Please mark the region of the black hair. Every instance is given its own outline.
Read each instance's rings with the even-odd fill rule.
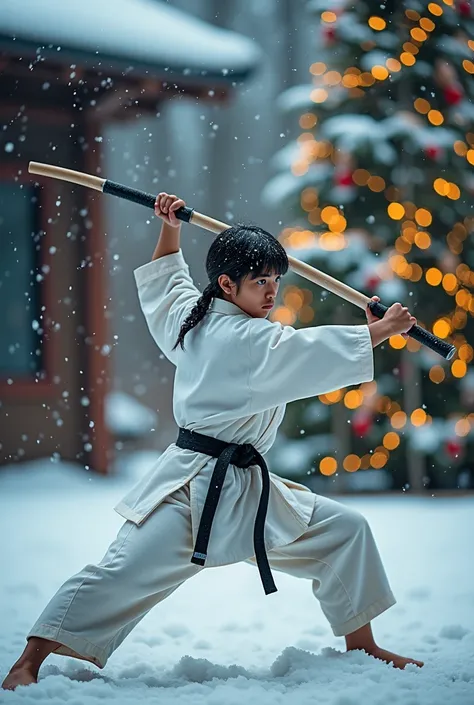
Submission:
[[[242,280],[248,275],[255,279],[265,273],[273,272],[279,275],[284,275],[288,271],[289,265],[288,259],[285,249],[272,234],[255,225],[239,223],[228,228],[219,234],[210,246],[206,260],[206,267],[209,283],[182,325],[173,350],[179,345],[184,351],[184,336],[204,318],[213,298],[224,299],[224,293],[218,282],[219,275],[226,274],[237,286],[238,294]]]

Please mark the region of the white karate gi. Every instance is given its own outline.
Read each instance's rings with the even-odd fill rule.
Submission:
[[[231,443],[251,443],[264,456],[272,446],[288,402],[373,380],[373,352],[368,325],[332,325],[299,329],[252,317],[230,302],[214,298],[204,321],[185,335],[184,346],[172,350],[183,321],[199,297],[181,250],[135,269],[140,303],[152,335],[161,351],[176,365],[173,401],[174,416],[178,426]],[[171,444],[151,469],[114,509],[127,520],[98,566],[88,566],[61,587],[27,636],[42,636],[62,643],[59,653],[89,660],[101,667],[133,627],[156,604],[199,570],[246,560],[254,563],[253,529],[262,483],[258,465],[245,469],[229,465],[213,523],[205,568],[190,562],[208,486],[217,459]],[[271,568],[313,579],[313,590],[336,636],[350,634],[395,603],[372,534],[363,516],[344,505],[312,493],[307,487],[270,473],[270,493],[265,529],[265,543]],[[263,589],[256,572],[256,591]],[[143,576],[138,586],[131,576]]]

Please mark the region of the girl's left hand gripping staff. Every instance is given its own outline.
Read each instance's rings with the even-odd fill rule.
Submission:
[[[157,196],[134,189],[113,181],[92,175],[64,168],[31,161],[29,165],[29,173],[56,178],[81,185],[131,201],[149,208],[154,209]],[[379,318],[383,318],[388,307],[366,296],[360,292],[315,268],[295,258],[288,256],[291,269],[305,278],[354,304],[365,311],[368,307],[373,314]],[[449,361],[456,352],[455,346],[441,339],[419,326],[415,324],[406,334],[433,350]],[[179,220],[190,223],[215,233],[219,233],[227,229],[230,225],[197,212],[193,209],[188,207],[182,207],[174,212]]]

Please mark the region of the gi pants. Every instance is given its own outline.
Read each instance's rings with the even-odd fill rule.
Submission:
[[[47,605],[26,637],[42,637],[62,644],[55,653],[90,661],[100,668],[105,666],[109,657],[144,616],[188,579],[205,568],[189,562],[193,549],[190,506],[189,485],[185,485],[160,504],[140,527],[127,519],[98,565],[87,565],[63,584]],[[271,569],[311,580],[313,593],[318,600],[335,636],[346,636],[364,625],[396,603],[388,582],[376,544],[366,519],[358,512],[336,501],[318,495],[311,521],[306,531],[293,543],[267,551]],[[263,590],[256,574],[256,590]],[[246,561],[255,565],[254,556]]]

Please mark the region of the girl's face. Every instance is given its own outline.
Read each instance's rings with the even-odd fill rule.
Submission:
[[[281,275],[271,272],[257,274],[252,274],[246,275],[242,280],[239,292],[237,294],[237,286],[226,273],[219,276],[218,281],[224,293],[224,299],[235,304],[250,316],[258,318],[266,318],[274,306],[281,279]]]

